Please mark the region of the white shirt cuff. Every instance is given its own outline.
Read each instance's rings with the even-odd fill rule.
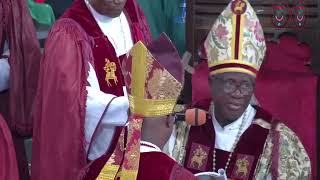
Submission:
[[[108,149],[112,141],[116,126],[124,126],[127,121],[128,117],[128,111],[129,105],[128,98],[124,96],[119,97],[109,94],[103,93],[103,92],[87,86],[88,95],[86,105],[85,132],[85,137],[87,142],[85,147],[87,152],[89,153],[89,159],[93,160],[99,157],[105,153]],[[97,127],[103,113],[106,107],[112,98],[116,98],[110,104],[99,125],[99,127]],[[90,143],[92,141],[92,144],[89,152],[88,152]],[[95,137],[92,139],[92,137],[95,131],[96,131]]]
[[[6,58],[2,58],[4,59],[0,59],[0,92],[5,90],[9,89],[9,79],[10,67],[8,61],[8,59]]]

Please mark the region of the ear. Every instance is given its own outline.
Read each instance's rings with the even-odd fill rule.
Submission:
[[[175,120],[174,119],[173,115],[168,115],[166,119],[166,122],[167,128],[172,128],[174,125]]]

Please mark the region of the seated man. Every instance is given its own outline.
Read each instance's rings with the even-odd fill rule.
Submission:
[[[204,44],[209,68],[209,82],[213,103],[210,110],[212,115],[203,126],[187,128],[187,130],[182,130],[178,128],[177,132],[188,132],[176,134],[174,141],[173,156],[191,172],[196,173],[207,171],[216,171],[222,168],[227,174],[228,178],[235,179],[310,179],[310,160],[301,142],[294,132],[284,124],[273,118],[273,116],[260,107],[249,104],[255,88],[255,79],[265,55],[266,47],[262,28],[253,9],[247,0],[236,0],[231,2],[217,19]],[[210,102],[205,105],[201,102],[197,103],[209,110]],[[203,82],[207,81],[206,77]]]

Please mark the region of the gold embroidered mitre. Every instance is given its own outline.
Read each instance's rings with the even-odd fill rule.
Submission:
[[[161,116],[172,113],[183,86],[184,71],[180,59],[178,52],[172,43],[165,34],[161,34],[158,39],[154,41],[147,47],[140,41],[135,44],[125,59],[124,58],[122,69],[127,90],[129,98],[130,108],[131,113],[144,117]]]
[[[266,47],[264,36],[261,24],[260,24],[257,16],[252,7],[247,0],[232,0],[215,22],[206,39],[204,45],[208,60],[208,64],[210,71],[210,75],[227,72],[239,72],[249,74],[256,77],[265,55]]]

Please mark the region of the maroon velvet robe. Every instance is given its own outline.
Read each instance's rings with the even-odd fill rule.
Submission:
[[[237,179],[252,179],[253,177],[256,166],[261,154],[262,154],[267,137],[269,133],[269,129],[264,128],[253,122],[253,123],[242,135],[237,145],[233,154],[227,170],[227,174],[228,178]],[[185,159],[184,166],[193,173],[196,173],[208,171],[212,171],[213,167],[213,153],[215,141],[215,133],[211,117],[209,117],[204,125],[200,126],[195,126],[191,127],[189,134],[188,141],[186,148],[186,154]],[[224,169],[229,155],[230,153],[222,150],[216,149],[216,171],[221,168]],[[257,119],[262,119],[268,122],[272,122],[272,116],[270,115],[259,107],[254,107],[257,111],[253,121]],[[247,172],[244,174],[238,169],[237,162],[245,159],[248,163],[247,168]]]
[[[19,177],[17,163],[14,147],[11,136],[10,131],[7,126],[5,120],[3,119],[1,115],[0,116],[0,165],[0,179],[3,180],[19,180]]]
[[[39,87],[36,99],[35,113],[36,120],[34,129],[33,150],[32,179],[37,180],[44,179],[48,180],[52,179],[76,179],[79,172],[87,163],[85,148],[84,127],[85,117],[86,89],[89,66],[88,62],[92,63],[96,71],[101,90],[118,96],[122,95],[123,78],[120,69],[120,61],[117,57],[114,49],[108,39],[102,32],[87,7],[84,0],[77,0],[54,25],[49,34],[45,47],[44,56],[40,66]],[[140,40],[146,43],[150,42],[151,38],[144,16],[134,0],[128,0],[125,6],[125,11],[131,30],[133,41],[136,42]],[[103,68],[105,64],[105,58],[117,64],[117,68],[116,75],[118,79],[117,85],[111,80],[112,86],[108,87],[106,81],[104,81],[105,75]],[[121,128],[118,128],[116,132],[111,146],[106,154],[111,154],[117,141]]]
[[[181,166],[171,158],[169,156],[162,152],[145,152],[140,154],[139,171],[137,180],[196,180],[197,178],[190,172]]]

